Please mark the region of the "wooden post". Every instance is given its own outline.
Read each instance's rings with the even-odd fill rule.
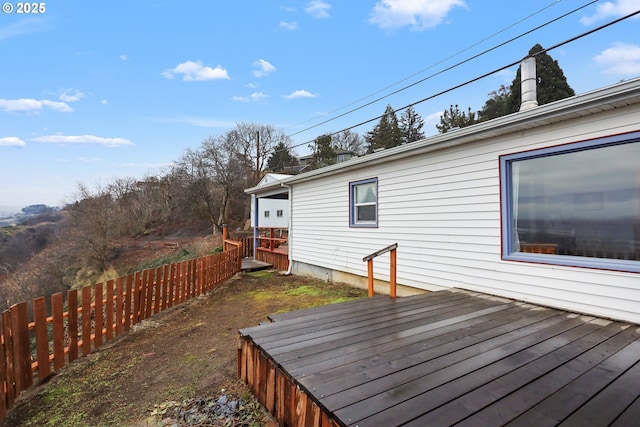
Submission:
[[[64,316],[63,297],[62,293],[56,293],[51,296],[53,326],[54,370],[58,370],[64,367],[65,363],[64,338]]]
[[[47,316],[45,298],[41,297],[33,300],[33,305],[35,329],[36,347],[37,363],[38,377],[40,381],[44,380],[50,375],[49,344],[47,326]]]
[[[368,274],[368,296],[371,297],[374,295],[374,286],[373,265],[373,258],[367,260]]]
[[[226,241],[228,238],[228,228],[226,224],[223,224],[223,232],[222,236],[223,252],[224,252],[227,250],[227,246]]]
[[[13,366],[15,373],[14,379],[16,384],[15,388],[16,392],[15,395],[18,396],[20,392],[30,387],[33,383],[32,369],[31,365],[30,338],[28,324],[27,305],[26,301],[12,306],[9,310],[11,313],[11,329],[13,344]]]
[[[396,298],[396,249],[394,248],[390,253],[390,298]]]

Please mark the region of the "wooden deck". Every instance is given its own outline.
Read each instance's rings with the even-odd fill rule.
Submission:
[[[447,290],[393,300],[382,296],[272,316],[273,323],[240,330],[239,373],[262,403],[273,413],[281,426],[499,426],[640,426],[640,327],[465,291]]]

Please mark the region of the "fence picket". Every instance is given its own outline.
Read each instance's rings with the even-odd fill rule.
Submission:
[[[133,315],[131,323],[133,325],[137,324],[139,321],[141,309],[141,276],[140,272],[135,272],[133,282]]]
[[[94,287],[94,338],[95,348],[102,346],[104,316],[103,314],[104,300],[103,283],[97,283]]]
[[[67,295],[68,315],[68,334],[69,338],[68,357],[69,362],[72,362],[78,358],[79,347],[78,338],[78,297],[77,290],[69,290]]]
[[[65,366],[65,355],[64,332],[63,293],[57,293],[51,296],[53,330],[53,343],[54,365],[54,370],[58,370]]]
[[[81,291],[81,318],[82,340],[82,355],[85,356],[89,354],[91,350],[91,299],[92,295],[90,286],[84,286]]]
[[[123,286],[124,280],[123,276],[116,279],[116,292],[115,311],[116,335],[120,335],[123,331],[123,315],[127,310],[123,299],[124,295],[124,290]]]
[[[2,352],[2,369],[3,389],[5,390],[5,394],[2,399],[4,408],[5,410],[11,407],[15,399],[15,375],[13,365],[13,352],[11,334],[11,312],[8,310],[2,313]]]
[[[36,351],[38,376],[40,381],[42,381],[50,375],[49,354],[49,342],[47,326],[48,326],[46,304],[44,296],[33,300],[33,308],[35,327]]]
[[[30,344],[28,324],[27,306],[26,301],[13,306],[9,309],[11,312],[11,328],[13,344],[13,356],[15,373],[16,390],[16,394],[32,385],[33,379],[31,365]]]
[[[108,280],[106,284],[105,314],[106,314],[105,324],[106,324],[105,336],[105,340],[109,340],[113,338],[114,324],[114,280]]]

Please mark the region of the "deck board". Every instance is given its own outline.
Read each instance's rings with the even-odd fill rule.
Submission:
[[[634,325],[586,316],[466,291],[447,290],[393,300],[379,297],[271,316],[273,323],[240,330],[244,366],[257,397],[271,396],[270,407],[281,408],[277,415],[285,425],[301,421],[299,417],[309,417],[342,426],[508,425],[637,425],[640,410],[640,327]],[[254,382],[252,374],[259,371]]]

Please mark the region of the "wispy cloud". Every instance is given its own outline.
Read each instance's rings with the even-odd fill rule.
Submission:
[[[297,90],[288,95],[284,95],[283,98],[289,99],[308,98],[316,98],[317,96],[305,90]]]
[[[242,96],[235,96],[231,98],[231,99],[235,101],[247,103],[250,102],[256,102],[260,101],[269,97],[270,96],[262,92],[255,92],[250,95],[246,97]]]
[[[638,0],[618,0],[616,1],[609,1],[596,5],[594,14],[589,16],[581,17],[580,22],[584,25],[591,25],[595,23],[606,19],[619,17],[634,12],[638,10]]]
[[[28,98],[22,98],[20,99],[0,99],[0,110],[4,110],[6,112],[23,112],[38,113],[46,108],[60,112],[72,112],[73,110],[69,105],[64,102],[53,101],[49,100],[39,100]]]
[[[26,145],[24,141],[17,137],[0,137],[0,147],[22,147]]]
[[[122,138],[110,138],[91,135],[80,135],[76,136],[60,135],[50,135],[31,139],[34,141],[44,143],[50,143],[62,145],[73,145],[77,144],[96,145],[100,145],[112,148],[124,146],[133,146],[134,144],[129,140]]]
[[[311,16],[315,18],[321,19],[325,19],[330,17],[329,11],[332,7],[331,5],[321,0],[311,0],[305,8],[305,12]]]
[[[292,31],[297,29],[298,27],[298,23],[295,21],[288,22],[284,21],[280,21],[279,23],[279,27],[284,29],[286,30],[290,30]]]
[[[38,32],[44,29],[43,25],[46,21],[40,18],[28,17],[30,18],[22,19],[17,22],[10,24],[6,26],[0,27],[0,40],[4,40],[23,35]]]
[[[123,61],[127,61],[128,59],[128,57],[126,55],[122,54],[118,57]]]
[[[640,45],[636,45],[627,43],[617,42],[611,47],[605,50],[594,58],[595,62],[605,68],[604,73],[627,76],[636,75],[640,74]]]
[[[59,97],[60,100],[66,102],[73,102],[77,101],[81,99],[85,96],[82,92],[76,89],[63,89],[60,94]]]
[[[179,64],[174,68],[165,70],[161,74],[168,79],[172,79],[177,75],[182,75],[183,81],[201,81],[223,79],[228,79],[230,78],[226,70],[219,65],[217,67],[213,68],[206,66],[200,61],[186,61],[186,62]]]
[[[236,123],[232,121],[227,121],[216,119],[203,117],[189,116],[175,116],[177,117],[155,118],[150,119],[157,122],[165,123],[178,124],[185,124],[191,126],[210,128],[221,128],[225,129],[234,127]]]
[[[264,59],[260,59],[252,64],[259,69],[253,71],[253,75],[258,78],[267,76],[276,70],[276,67],[275,67]]]
[[[403,27],[408,26],[415,31],[422,31],[433,28],[440,24],[454,7],[466,7],[466,3],[462,0],[382,0],[375,5],[369,16],[369,23],[375,25],[384,30],[390,30]]]

